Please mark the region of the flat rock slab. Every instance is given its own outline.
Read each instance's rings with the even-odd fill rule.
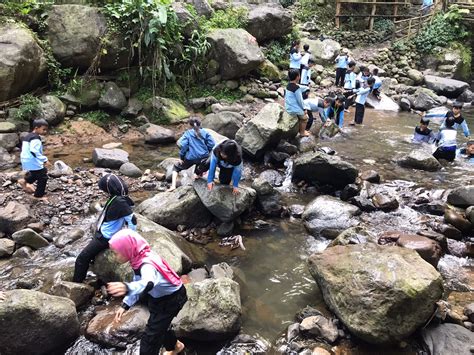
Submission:
[[[93,161],[95,166],[100,167],[114,169],[118,169],[125,163],[129,162],[129,154],[125,151],[121,149],[111,149],[95,148],[93,152]]]

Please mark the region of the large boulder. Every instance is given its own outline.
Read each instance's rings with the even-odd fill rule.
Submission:
[[[423,73],[415,69],[409,69],[407,72],[407,77],[413,80],[414,84],[416,85],[420,85],[423,83],[424,79]]]
[[[12,238],[15,242],[21,246],[27,246],[36,249],[42,248],[48,246],[49,242],[44,238],[33,230],[29,228],[27,228],[18,231],[12,234]]]
[[[108,82],[104,84],[103,90],[98,102],[99,107],[104,109],[108,109],[112,111],[119,112],[127,106],[127,100],[124,94],[117,84],[113,82]]]
[[[236,134],[236,141],[240,143],[244,152],[254,158],[258,159],[262,158],[266,150],[276,147],[282,138],[291,138],[295,136],[297,132],[298,118],[290,115],[277,103],[268,103],[243,127],[239,129]]]
[[[10,152],[18,145],[19,141],[19,137],[17,133],[0,133],[0,148],[2,148]]]
[[[425,75],[425,83],[428,88],[434,91],[439,95],[445,96],[449,98],[455,98],[461,94],[465,89],[469,87],[469,84],[465,82],[457,80],[442,77],[431,75]]]
[[[62,122],[65,116],[66,112],[66,105],[57,97],[53,95],[46,95],[42,97],[40,107],[40,112],[39,117],[45,119],[49,124],[51,126],[57,125]]]
[[[222,111],[217,113],[213,113],[206,115],[202,122],[202,128],[209,128],[230,139],[234,139],[237,132],[243,125],[244,117],[240,114],[236,112]]]
[[[26,206],[16,202],[11,201],[4,208],[0,208],[0,232],[8,234],[12,234],[17,231],[23,228],[27,225],[31,218],[29,210]]]
[[[309,259],[310,272],[317,282],[322,292],[325,302],[329,307],[353,334],[370,343],[376,344],[397,342],[409,336],[428,321],[436,307],[435,303],[441,298],[443,291],[442,278],[435,268],[426,262],[413,250],[392,246],[384,247],[372,243],[331,247],[321,253],[313,254]]]
[[[194,188],[201,201],[208,210],[213,215],[223,222],[229,222],[233,221],[245,211],[252,207],[256,197],[256,191],[252,189],[243,187],[239,188],[240,193],[237,195],[233,195],[232,190],[229,186],[224,186],[219,184],[215,185],[212,191],[207,191],[207,184],[205,180],[200,179],[193,184]]]
[[[255,69],[265,60],[264,55],[253,36],[243,29],[216,29],[209,33],[207,40],[211,43],[213,56],[220,65],[220,74],[223,79],[232,79],[241,77]]]
[[[16,97],[37,87],[45,80],[47,67],[45,55],[33,33],[25,27],[13,22],[2,21],[0,25],[0,83],[0,102]]]
[[[156,96],[145,101],[144,107],[144,111],[147,115],[156,116],[160,117],[172,124],[180,123],[184,120],[190,116],[190,114],[183,105],[179,102],[172,99],[160,97]]]
[[[301,41],[302,45],[307,44],[310,46],[310,50],[317,64],[328,65],[334,65],[334,60],[340,52],[342,46],[337,42],[331,39],[326,39],[322,41],[318,39],[319,40],[312,40],[308,38],[302,38]]]
[[[174,130],[169,129],[153,124],[148,123],[144,125],[139,128],[144,135],[145,143],[152,144],[161,144],[172,143],[176,141],[175,134]]]
[[[246,30],[257,39],[258,42],[261,43],[271,39],[277,39],[291,33],[292,29],[292,18],[290,13],[276,4],[261,5],[251,9],[248,15],[248,20],[246,26]]]
[[[86,284],[59,280],[51,287],[50,293],[56,296],[64,297],[72,300],[77,307],[84,305],[91,299],[94,294],[94,288],[91,286]]]
[[[403,167],[417,169],[417,170],[436,171],[442,167],[438,160],[429,152],[423,149],[415,149],[408,154],[403,157],[399,160],[399,164]]]
[[[267,59],[258,67],[257,72],[260,77],[266,78],[274,82],[278,82],[282,80],[282,75],[278,67],[270,61]]]
[[[130,52],[130,45],[117,35],[109,36],[105,48],[102,47],[101,41],[107,32],[107,21],[105,16],[101,13],[99,8],[79,5],[55,5],[48,13],[48,38],[54,55],[58,60],[62,64],[66,67],[75,67],[86,69],[90,67],[97,55],[100,55],[99,66],[104,69],[119,69],[127,66],[129,62]]]
[[[268,181],[263,178],[259,177],[252,182],[252,187],[257,193],[257,205],[260,210],[264,215],[269,216],[280,216],[283,208],[282,197],[281,192],[275,189]]]
[[[341,188],[348,184],[354,183],[359,173],[356,167],[351,164],[340,159],[339,157],[326,154],[322,152],[307,152],[296,158],[294,162],[293,178],[299,180],[303,180],[315,183],[326,184]]]
[[[211,222],[212,218],[211,214],[204,205],[192,186],[182,186],[171,192],[166,192],[158,193],[153,197],[144,201],[136,207],[136,212],[141,214],[154,222],[171,229],[176,229],[178,225],[184,225],[189,228],[196,227],[205,227]]]
[[[428,349],[429,354],[436,355],[454,354],[465,355],[472,354],[472,347],[474,343],[474,332],[471,331],[460,325],[449,323],[443,323],[445,324],[440,324],[423,329],[421,333],[423,341]]]
[[[470,206],[474,206],[474,185],[470,185],[466,186],[462,186],[452,190],[449,194],[447,198],[448,203],[458,207],[462,207],[465,208]]]
[[[357,221],[353,217],[361,213],[359,209],[360,208],[331,196],[323,195],[317,197],[307,205],[302,216],[305,226],[312,235],[317,236],[322,235],[326,237],[335,238],[342,232],[347,229],[356,225]]]
[[[115,313],[118,306],[109,306],[104,309],[100,310],[88,324],[86,330],[87,337],[97,343],[111,347],[125,348],[126,346],[140,339],[145,329],[149,316],[149,312],[147,308],[141,305],[136,305],[124,313],[120,321],[114,321]]]
[[[129,161],[128,159],[129,155],[127,152],[121,149],[111,149],[95,148],[93,152],[93,161],[95,166],[100,167],[114,169],[119,169],[121,166]]]
[[[239,332],[241,324],[241,305],[239,284],[236,282],[226,277],[215,279],[207,279],[200,282],[189,284],[187,286],[188,301],[187,302],[172,323],[174,330],[178,336],[201,341],[213,341],[226,339],[234,335]]]
[[[440,102],[438,97],[432,90],[424,88],[419,88],[415,93],[416,97],[413,103],[413,107],[418,110],[426,111],[431,109],[434,107],[439,106]]]
[[[44,293],[35,291],[19,289],[5,292],[5,300],[0,303],[0,323],[2,327],[0,334],[0,354],[40,354],[63,353],[66,349],[79,335],[80,328],[75,305],[72,301],[66,298],[48,295]],[[20,342],[19,335],[23,335]]]

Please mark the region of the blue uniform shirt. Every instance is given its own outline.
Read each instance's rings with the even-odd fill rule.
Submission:
[[[43,147],[42,143],[41,138],[38,134],[34,133],[29,133],[22,141],[22,147],[20,157],[23,170],[28,171],[35,171],[40,170],[44,168],[44,163],[48,161],[47,157],[43,155]]]
[[[198,137],[194,129],[188,129],[183,135],[180,139],[179,143],[181,147],[180,152],[180,156],[181,160],[193,160],[207,158],[215,145],[215,141],[214,140],[208,131],[204,129],[200,129],[201,138]]]

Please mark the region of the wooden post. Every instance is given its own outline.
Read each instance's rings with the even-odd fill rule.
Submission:
[[[396,5],[398,4],[394,5],[394,11],[393,13],[394,17],[394,21],[398,20],[397,19],[398,11],[398,5]]]
[[[340,17],[341,3],[340,4],[339,0],[336,0],[336,15],[335,20],[336,28],[340,29]]]
[[[372,0],[374,4],[372,6],[371,16],[369,22],[369,30],[373,30],[374,22],[374,16],[376,13],[376,0]]]

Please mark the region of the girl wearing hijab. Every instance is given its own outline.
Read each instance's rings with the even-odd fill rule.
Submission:
[[[187,130],[179,140],[179,145],[181,146],[180,153],[180,162],[174,166],[174,169],[172,175],[172,183],[168,191],[172,191],[176,189],[176,184],[179,171],[188,169],[196,164],[195,173],[197,176],[201,176],[206,170],[206,162],[215,145],[215,141],[207,130],[201,128],[201,121],[195,117],[189,120],[189,123],[192,128]]]
[[[207,182],[207,186],[209,191],[213,190],[216,168],[220,167],[219,180],[221,184],[228,185],[232,182],[233,184],[233,193],[238,194],[239,192],[238,187],[242,171],[242,154],[241,147],[233,140],[225,140],[214,148],[210,158],[210,164]]]
[[[99,180],[98,185],[99,189],[107,193],[109,197],[100,215],[96,225],[95,234],[90,242],[78,256],[75,263],[75,269],[73,278],[73,282],[82,283],[86,277],[89,265],[100,252],[108,248],[109,239],[125,225],[136,231],[136,219],[132,211],[132,207],[134,203],[128,196],[128,186],[122,179],[113,174],[106,174]]]
[[[129,262],[134,272],[133,281],[129,283],[113,282],[107,283],[107,290],[109,294],[115,297],[125,296],[122,305],[116,312],[114,321],[120,321],[123,313],[135,304],[143,293],[147,295],[150,316],[144,333],[140,342],[140,355],[158,355],[161,347],[164,346],[166,350],[165,355],[179,354],[184,348],[184,344],[177,340],[175,333],[169,328],[173,318],[177,315],[187,301],[186,289],[180,278],[163,259],[152,251],[146,240],[137,233],[129,229],[125,229],[116,233],[109,241],[109,247],[114,253],[118,262],[123,263]]]

